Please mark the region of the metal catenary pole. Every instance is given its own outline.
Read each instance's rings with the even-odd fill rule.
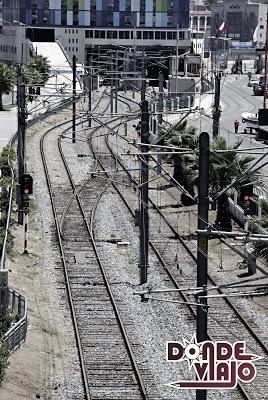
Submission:
[[[219,133],[219,124],[221,112],[220,107],[220,89],[221,77],[221,73],[219,72],[220,73],[215,73],[215,87],[214,100],[213,117],[213,138],[214,138],[218,137]]]
[[[115,66],[116,71],[115,80],[115,111],[116,115],[118,111],[118,93],[119,79],[118,68],[119,68],[118,51],[116,51]]]
[[[25,85],[23,81],[22,73],[21,69],[21,65],[18,65],[17,70],[17,94],[18,116],[18,143],[17,147],[18,161],[18,176],[19,184],[17,192],[18,212],[18,224],[23,225],[23,210],[22,212],[23,205],[23,201],[20,184],[24,173],[25,167],[25,134],[26,125],[25,102]]]
[[[110,73],[111,78],[110,80],[111,84],[110,95],[110,113],[113,114],[114,110],[113,104],[114,90],[113,85],[114,87],[113,71],[114,73],[114,61],[112,56],[111,63],[111,75]]]
[[[266,34],[265,51],[265,65],[264,80],[264,84],[263,101],[263,108],[266,109],[267,90],[266,85],[267,87],[267,61],[268,55],[267,57],[268,51],[268,3],[267,5],[266,23]]]
[[[196,333],[198,342],[208,340],[207,333],[207,300],[203,298],[199,298],[200,295],[204,295],[206,293],[208,260],[208,237],[202,234],[198,233],[197,266],[197,287],[204,287],[204,291],[197,296],[197,302],[203,305],[197,307]],[[209,202],[208,193],[209,171],[209,136],[207,132],[201,132],[199,139],[199,172],[198,195],[198,229],[207,229],[208,225],[208,216]],[[196,390],[196,400],[206,400],[207,396],[206,390]]]
[[[140,284],[147,283],[148,256],[149,242],[149,227],[148,204],[148,181],[149,173],[148,162],[149,158],[148,153],[147,146],[141,146],[141,153],[146,153],[146,155],[142,155],[141,158],[140,199],[140,256],[139,260],[140,276]],[[148,101],[144,100],[141,104],[141,143],[149,145],[149,118]]]
[[[141,102],[145,100],[146,90],[146,80],[145,63],[145,57],[144,50],[142,50],[142,74],[141,91]]]
[[[72,59],[73,75],[73,90],[72,109],[72,143],[75,143],[76,141],[76,127],[75,123],[76,119],[76,57],[74,54]]]
[[[89,115],[88,126],[91,127],[92,123],[91,113],[92,109],[92,69],[91,71],[92,66],[91,57],[89,57],[88,60],[88,111]]]
[[[162,71],[160,71],[159,74],[159,95],[158,114],[158,135],[161,136],[161,129],[163,122],[163,105],[164,85],[164,76]],[[160,153],[157,157],[158,163],[159,163],[157,167],[157,173],[160,174],[161,172],[161,166],[162,158]]]

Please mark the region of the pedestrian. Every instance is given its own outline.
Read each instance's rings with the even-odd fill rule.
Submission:
[[[240,124],[238,120],[236,119],[234,122],[235,135],[236,134],[238,133],[238,129]]]

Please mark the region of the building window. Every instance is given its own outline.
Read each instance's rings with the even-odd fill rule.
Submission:
[[[154,39],[154,32],[152,31],[147,32],[149,33],[149,39],[152,40]]]
[[[167,34],[167,40],[172,40],[173,38],[173,32],[168,31]]]
[[[160,32],[161,41],[162,40],[166,40],[166,32]]]
[[[155,39],[160,39],[160,32],[159,31],[155,31]]]
[[[148,31],[143,31],[143,39],[147,40],[148,38]]]
[[[264,29],[264,25],[260,25],[260,29]]]

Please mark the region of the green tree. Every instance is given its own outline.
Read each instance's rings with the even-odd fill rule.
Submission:
[[[214,196],[221,191],[231,183],[233,179],[245,171],[254,159],[254,157],[248,156],[238,156],[236,152],[242,141],[238,141],[232,146],[228,147],[225,139],[221,136],[212,142],[211,148],[212,150],[210,156],[209,175],[210,195]],[[217,211],[215,224],[222,230],[232,230],[230,211],[229,213],[228,193],[225,193],[219,197],[217,201]],[[218,150],[224,151],[220,153],[215,153]]]
[[[5,64],[0,64],[0,111],[4,111],[3,106],[2,98],[3,94],[7,94],[10,92],[16,81],[16,75],[15,70]]]
[[[170,158],[173,162],[174,168],[173,176],[176,181],[181,184],[190,195],[195,196],[195,187],[197,176],[196,158],[195,155],[189,154],[175,154],[170,156]],[[172,130],[165,138],[165,144],[171,146],[181,147],[193,149],[197,147],[197,142],[196,129],[187,125],[187,119],[180,124],[175,126]],[[181,203],[186,206],[191,205],[194,203],[188,196],[182,193],[181,198]]]

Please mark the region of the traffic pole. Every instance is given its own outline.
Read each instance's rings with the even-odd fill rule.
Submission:
[[[214,102],[214,107],[212,112],[213,118],[213,138],[217,138],[219,134],[219,124],[221,112],[220,107],[220,91],[221,77],[221,73],[215,73],[215,83]]]
[[[141,104],[141,153],[147,153],[141,155],[141,164],[140,187],[140,197],[139,201],[140,205],[140,253],[139,258],[140,280],[140,284],[143,284],[147,282],[148,259],[149,241],[149,227],[148,204],[148,184],[149,172],[148,163],[149,159],[148,152],[148,147],[143,145],[149,145],[149,116],[148,101],[144,100]]]
[[[76,57],[74,54],[72,59],[73,75],[73,90],[72,109],[72,143],[75,143],[76,141]]]
[[[197,307],[196,334],[198,343],[203,341],[208,340],[207,331],[207,322],[208,318],[207,311],[207,300],[199,296],[203,296],[206,294],[207,282],[208,258],[208,238],[205,234],[198,233],[197,244],[198,242],[197,255],[197,287],[202,287],[204,290],[197,295],[197,303],[201,304]],[[199,171],[198,194],[198,229],[206,230],[208,227],[208,221],[209,199],[208,195],[209,173],[209,136],[207,132],[202,132],[199,137]],[[207,400],[207,391],[202,389],[196,391],[196,400]]]

